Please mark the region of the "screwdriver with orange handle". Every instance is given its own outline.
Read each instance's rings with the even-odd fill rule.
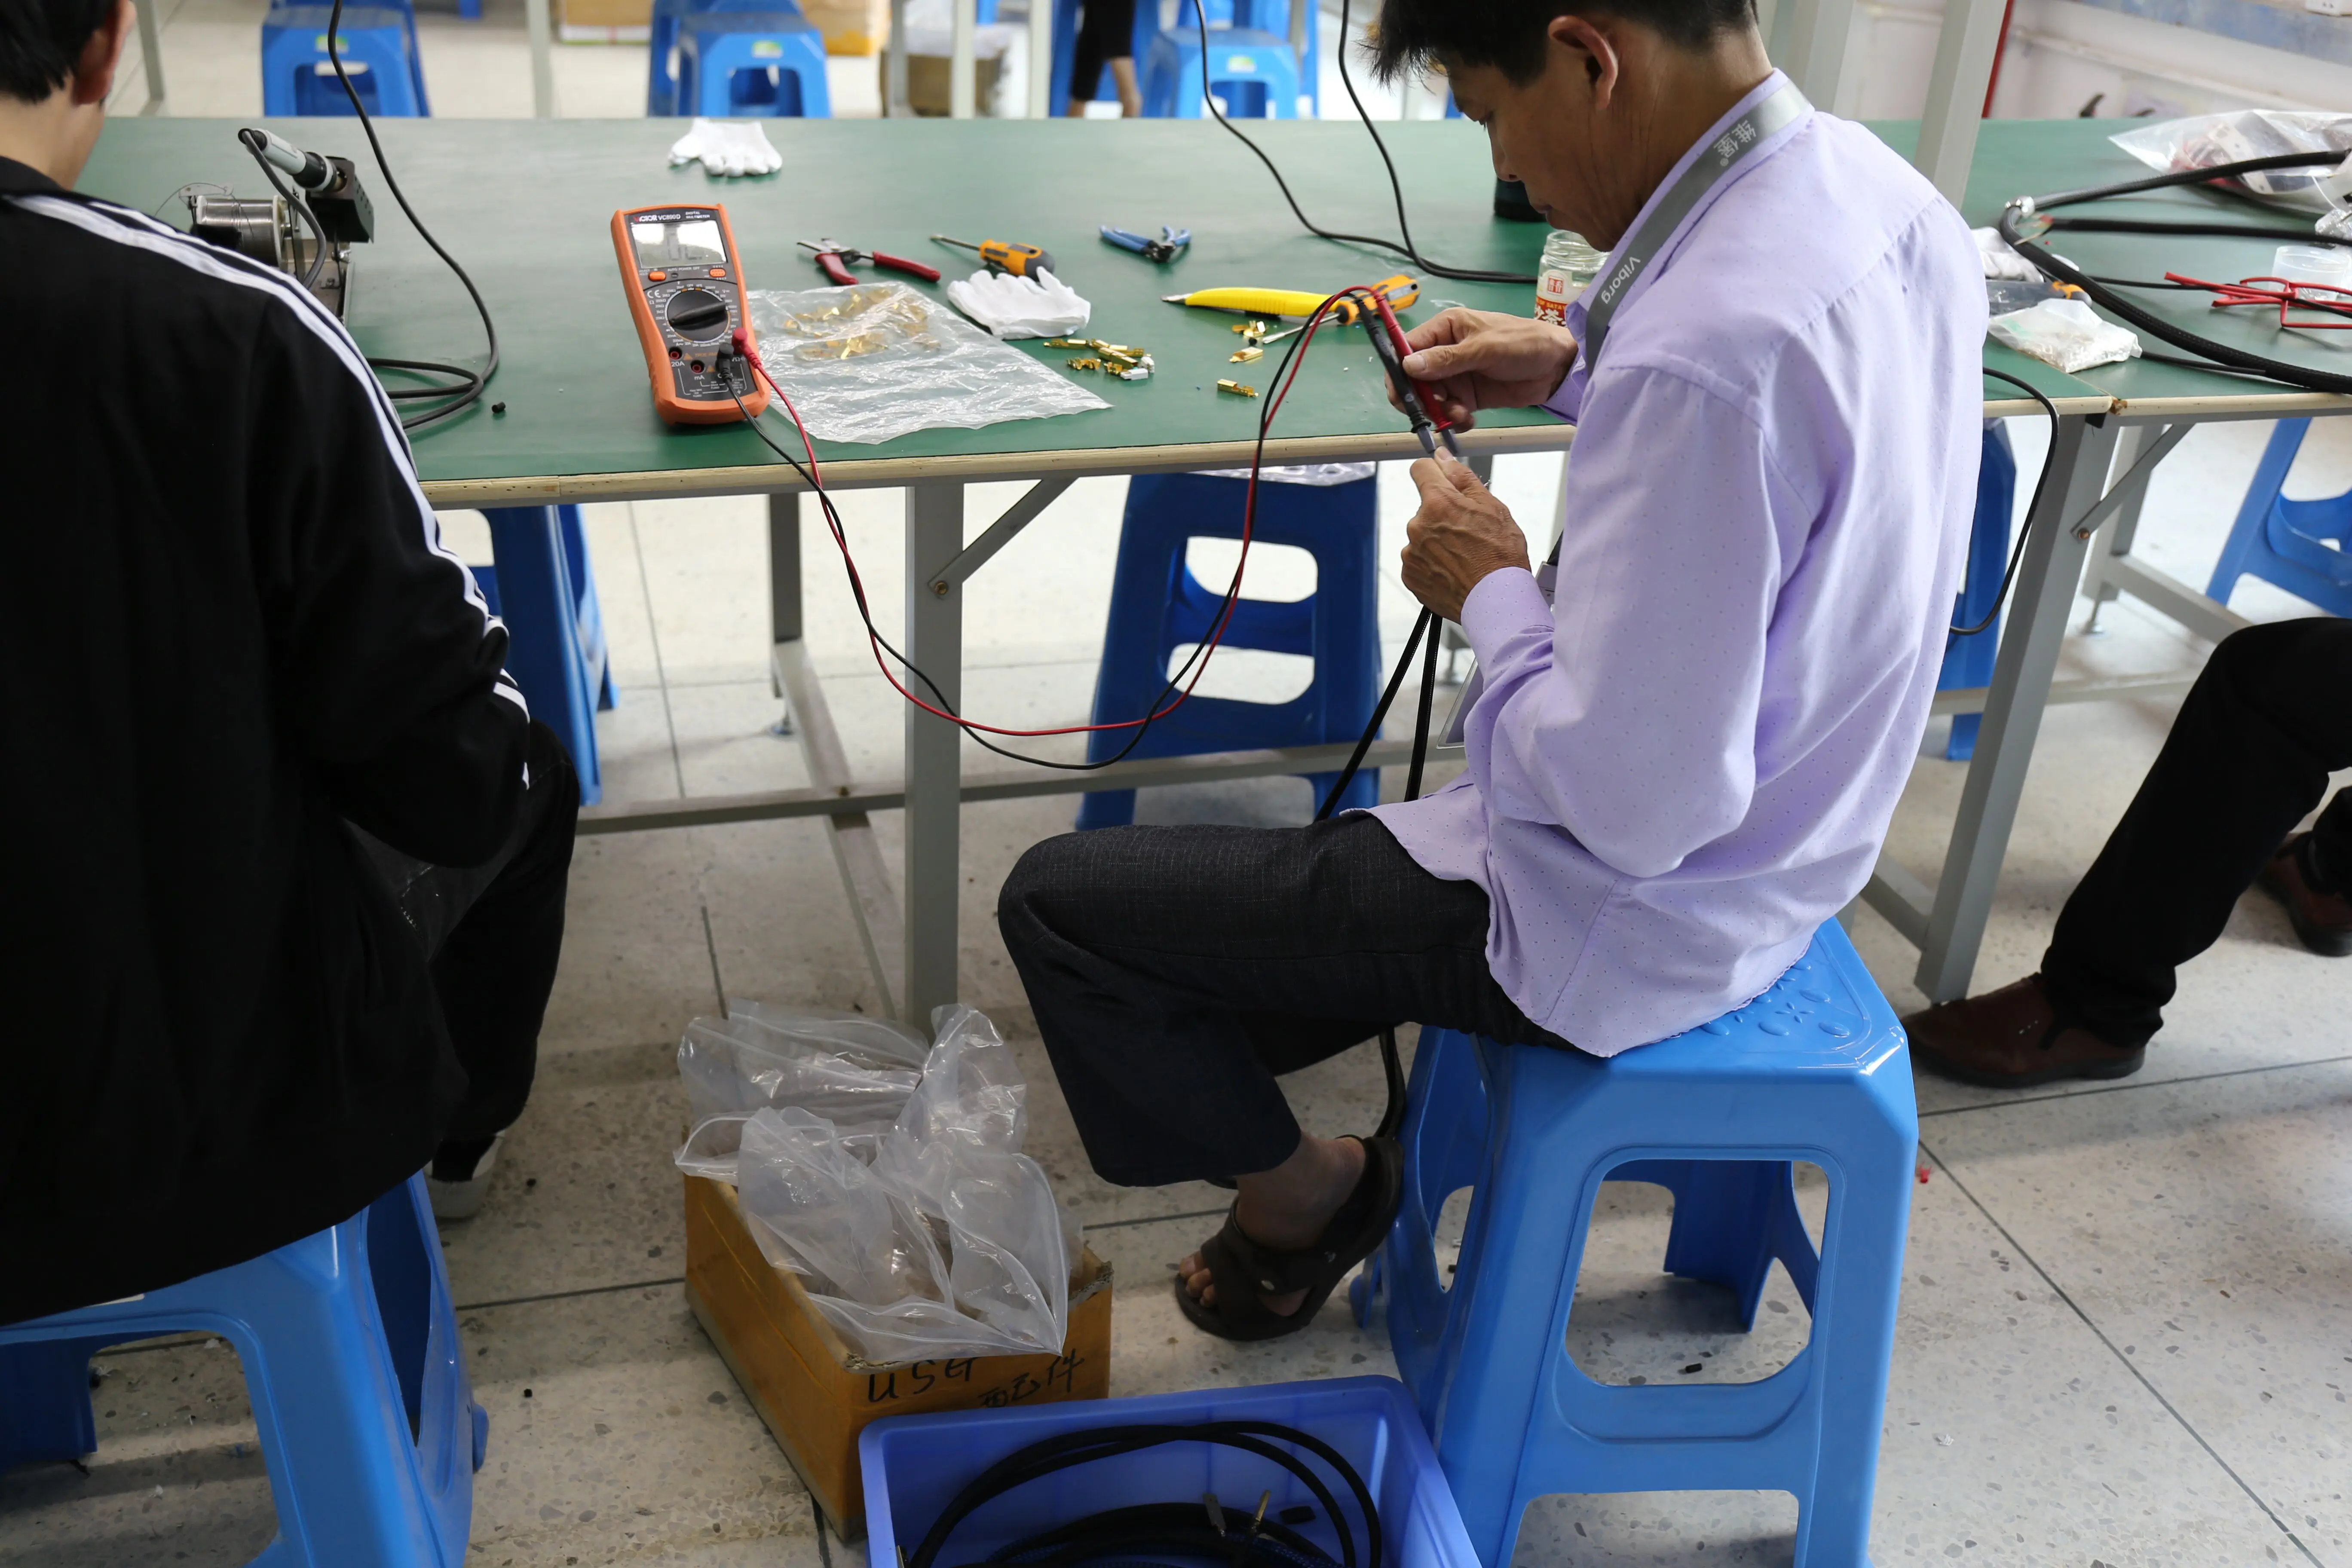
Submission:
[[[984,263],[994,270],[1031,278],[1039,269],[1054,272],[1056,264],[1051,255],[1038,247],[1023,243],[989,239],[975,243],[934,234],[932,240],[975,251]]]

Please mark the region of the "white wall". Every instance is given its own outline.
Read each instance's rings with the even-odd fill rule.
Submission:
[[[2352,110],[2352,68],[2065,0],[2017,0],[1993,110],[2001,118],[2061,118],[2077,115],[2095,95],[2100,118],[2152,111],[2157,118],[2248,107]],[[1914,118],[1921,112],[1942,14],[1941,5],[1918,0],[1857,0],[1847,68],[1836,109],[1862,119]]]

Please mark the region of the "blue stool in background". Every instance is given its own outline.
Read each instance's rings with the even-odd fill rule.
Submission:
[[[2226,605],[2241,577],[2250,574],[2273,584],[2336,616],[2352,616],[2352,493],[2323,500],[2285,500],[2280,492],[2311,422],[2306,418],[2278,421],[2206,591],[2210,598]]]
[[[349,1220],[255,1259],[116,1302],[0,1327],[0,1470],[21,1463],[78,1461],[98,1448],[88,1381],[92,1353],[125,1342],[190,1331],[218,1334],[233,1344],[245,1373],[278,1519],[278,1537],[255,1563],[287,1568],[458,1568],[466,1555],[475,1474],[486,1453],[488,1416],[471,1398],[440,1248],[421,1177],[413,1177]]]
[[[1292,545],[1310,552],[1317,563],[1317,591],[1296,603],[1239,599],[1220,646],[1312,656],[1315,671],[1307,691],[1288,701],[1269,704],[1195,695],[1150,726],[1129,755],[1139,758],[1355,741],[1372,714],[1381,676],[1376,599],[1377,480],[1370,478],[1327,487],[1260,482],[1253,543]],[[1094,722],[1113,722],[1147,714],[1166,685],[1171,652],[1207,637],[1223,606],[1223,587],[1204,586],[1186,567],[1187,546],[1192,538],[1240,538],[1246,480],[1200,474],[1139,476],[1129,483],[1094,709]],[[1134,790],[1087,793],[1076,820],[1080,830],[1125,824],[1133,818]],[[1365,768],[1350,784],[1339,810],[1378,804],[1378,770]],[[1090,761],[1116,754],[1133,738],[1132,731],[1105,731],[1089,736]],[[1318,802],[1339,775],[1307,774]]]
[[[684,20],[693,15],[732,12],[743,16],[753,32],[768,18],[779,15],[803,17],[794,0],[654,0],[649,24],[649,68],[646,114],[650,117],[672,117],[703,112],[691,108],[692,100],[683,94],[674,61],[679,48]],[[790,57],[797,63],[804,63],[804,56],[795,53]],[[772,68],[774,57],[762,63]],[[822,56],[822,33],[817,39]],[[781,81],[769,84],[781,89]]]
[[[1300,91],[1309,100],[1309,114],[1319,114],[1319,9],[1309,0],[1203,0],[1213,47],[1235,28],[1280,45],[1292,85],[1286,103],[1295,105]],[[1205,112],[1199,103],[1198,30],[1192,0],[1182,0],[1173,35],[1190,42],[1178,98],[1190,108],[1155,108],[1149,76],[1153,49],[1161,34],[1160,7],[1147,0],[1137,6],[1131,47],[1145,102],[1144,113],[1197,117]],[[1081,0],[1055,0],[1053,74],[1050,79],[1050,111],[1055,118],[1066,114],[1072,94],[1071,75]],[[1234,116],[1264,116],[1266,91],[1244,80],[1242,89],[1223,94]],[[1303,57],[1289,49],[1287,3],[1305,5],[1305,49]],[[1077,84],[1091,96],[1100,83]],[[1213,53],[1211,76],[1216,79],[1218,56]],[[1295,118],[1291,109],[1279,113]]]
[[[1351,1290],[1360,1321],[1381,1301],[1401,1375],[1414,1394],[1485,1568],[1508,1564],[1527,1503],[1550,1492],[1783,1489],[1799,1499],[1796,1568],[1863,1568],[1916,1161],[1916,1114],[1905,1034],[1841,929],[1829,922],[1788,974],[1748,1005],[1675,1038],[1606,1059],[1424,1029],[1413,1065],[1406,1124],[1407,1190],[1398,1226]],[[1603,1180],[1653,1182],[1675,1194],[1666,1270],[1733,1287],[1744,1325],[1752,1326],[1770,1264],[1780,1260],[1811,1314],[1811,1340],[1790,1364],[1755,1384],[1607,1386],[1587,1378],[1563,1348],[1588,1225]],[[1441,1287],[1431,1232],[1444,1198],[1466,1184],[1475,1190],[1453,1289]],[[1820,1165],[1830,1184],[1823,1247],[1816,1254],[1796,1204],[1791,1162]]]
[[[1237,16],[1234,25],[1209,28],[1205,91],[1222,98],[1228,118],[1299,118],[1300,66],[1287,38],[1251,26]],[[1145,117],[1203,118],[1209,114],[1202,85],[1202,45],[1199,31],[1180,16],[1180,26],[1156,34],[1139,61],[1140,89]],[[1248,0],[1234,0],[1237,13]],[[1186,9],[1202,0],[1186,0]]]
[[[691,12],[678,18],[677,101],[679,114],[716,117],[831,117],[825,47],[821,31],[793,9],[763,9],[759,11],[706,10]]]
[[[473,569],[492,611],[506,622],[510,640],[505,664],[536,716],[561,738],[578,774],[583,805],[601,800],[601,777],[593,714],[615,705],[601,610],[577,505],[484,509],[491,530],[496,565]]]
[[[1975,516],[1961,595],[1958,598],[1952,626],[1973,626],[1993,611],[2006,568],[2013,514],[2016,465],[2005,427],[1996,423],[1984,433]],[[2000,623],[1997,614],[1985,630],[1969,637],[1948,636],[1937,689],[1979,689],[1990,686],[1997,658]],[[1954,714],[1946,751],[1948,761],[1971,760],[1981,714]]]
[[[430,115],[413,12],[406,4],[345,6],[338,37],[338,49],[355,90],[371,116],[419,117]],[[272,5],[260,28],[264,113],[270,116],[351,116],[351,104],[332,69],[327,42],[330,5]]]

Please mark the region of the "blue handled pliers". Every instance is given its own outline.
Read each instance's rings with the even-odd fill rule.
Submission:
[[[1189,228],[1179,230],[1162,225],[1159,240],[1149,239],[1142,236],[1105,224],[1099,230],[1104,240],[1136,253],[1155,263],[1165,263],[1191,243],[1192,234]]]

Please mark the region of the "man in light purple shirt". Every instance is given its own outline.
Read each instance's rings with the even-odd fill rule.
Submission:
[[[1484,680],[1465,716],[1466,772],[1435,795],[1300,830],[1123,829],[1052,840],[1033,849],[1006,882],[999,916],[1092,1160],[1108,1179],[1134,1184],[1232,1174],[1241,1195],[1220,1235],[1178,1268],[1178,1304],[1210,1331],[1252,1339],[1296,1330],[1387,1228],[1399,1181],[1392,1145],[1300,1134],[1273,1078],[1406,1019],[1608,1056],[1682,1032],[1760,994],[1865,881],[1916,751],[1944,647],[1975,500],[1985,306],[1975,248],[1958,213],[1867,131],[1813,110],[1765,58],[1748,0],[1385,0],[1379,35],[1383,70],[1443,64],[1463,112],[1487,127],[1499,176],[1520,179],[1549,218],[1617,253],[1564,325],[1454,310],[1414,331],[1407,366],[1457,426],[1487,406],[1542,405],[1578,425],[1551,603],[1508,511],[1460,464],[1422,461],[1402,576],[1424,605],[1465,627]]]

